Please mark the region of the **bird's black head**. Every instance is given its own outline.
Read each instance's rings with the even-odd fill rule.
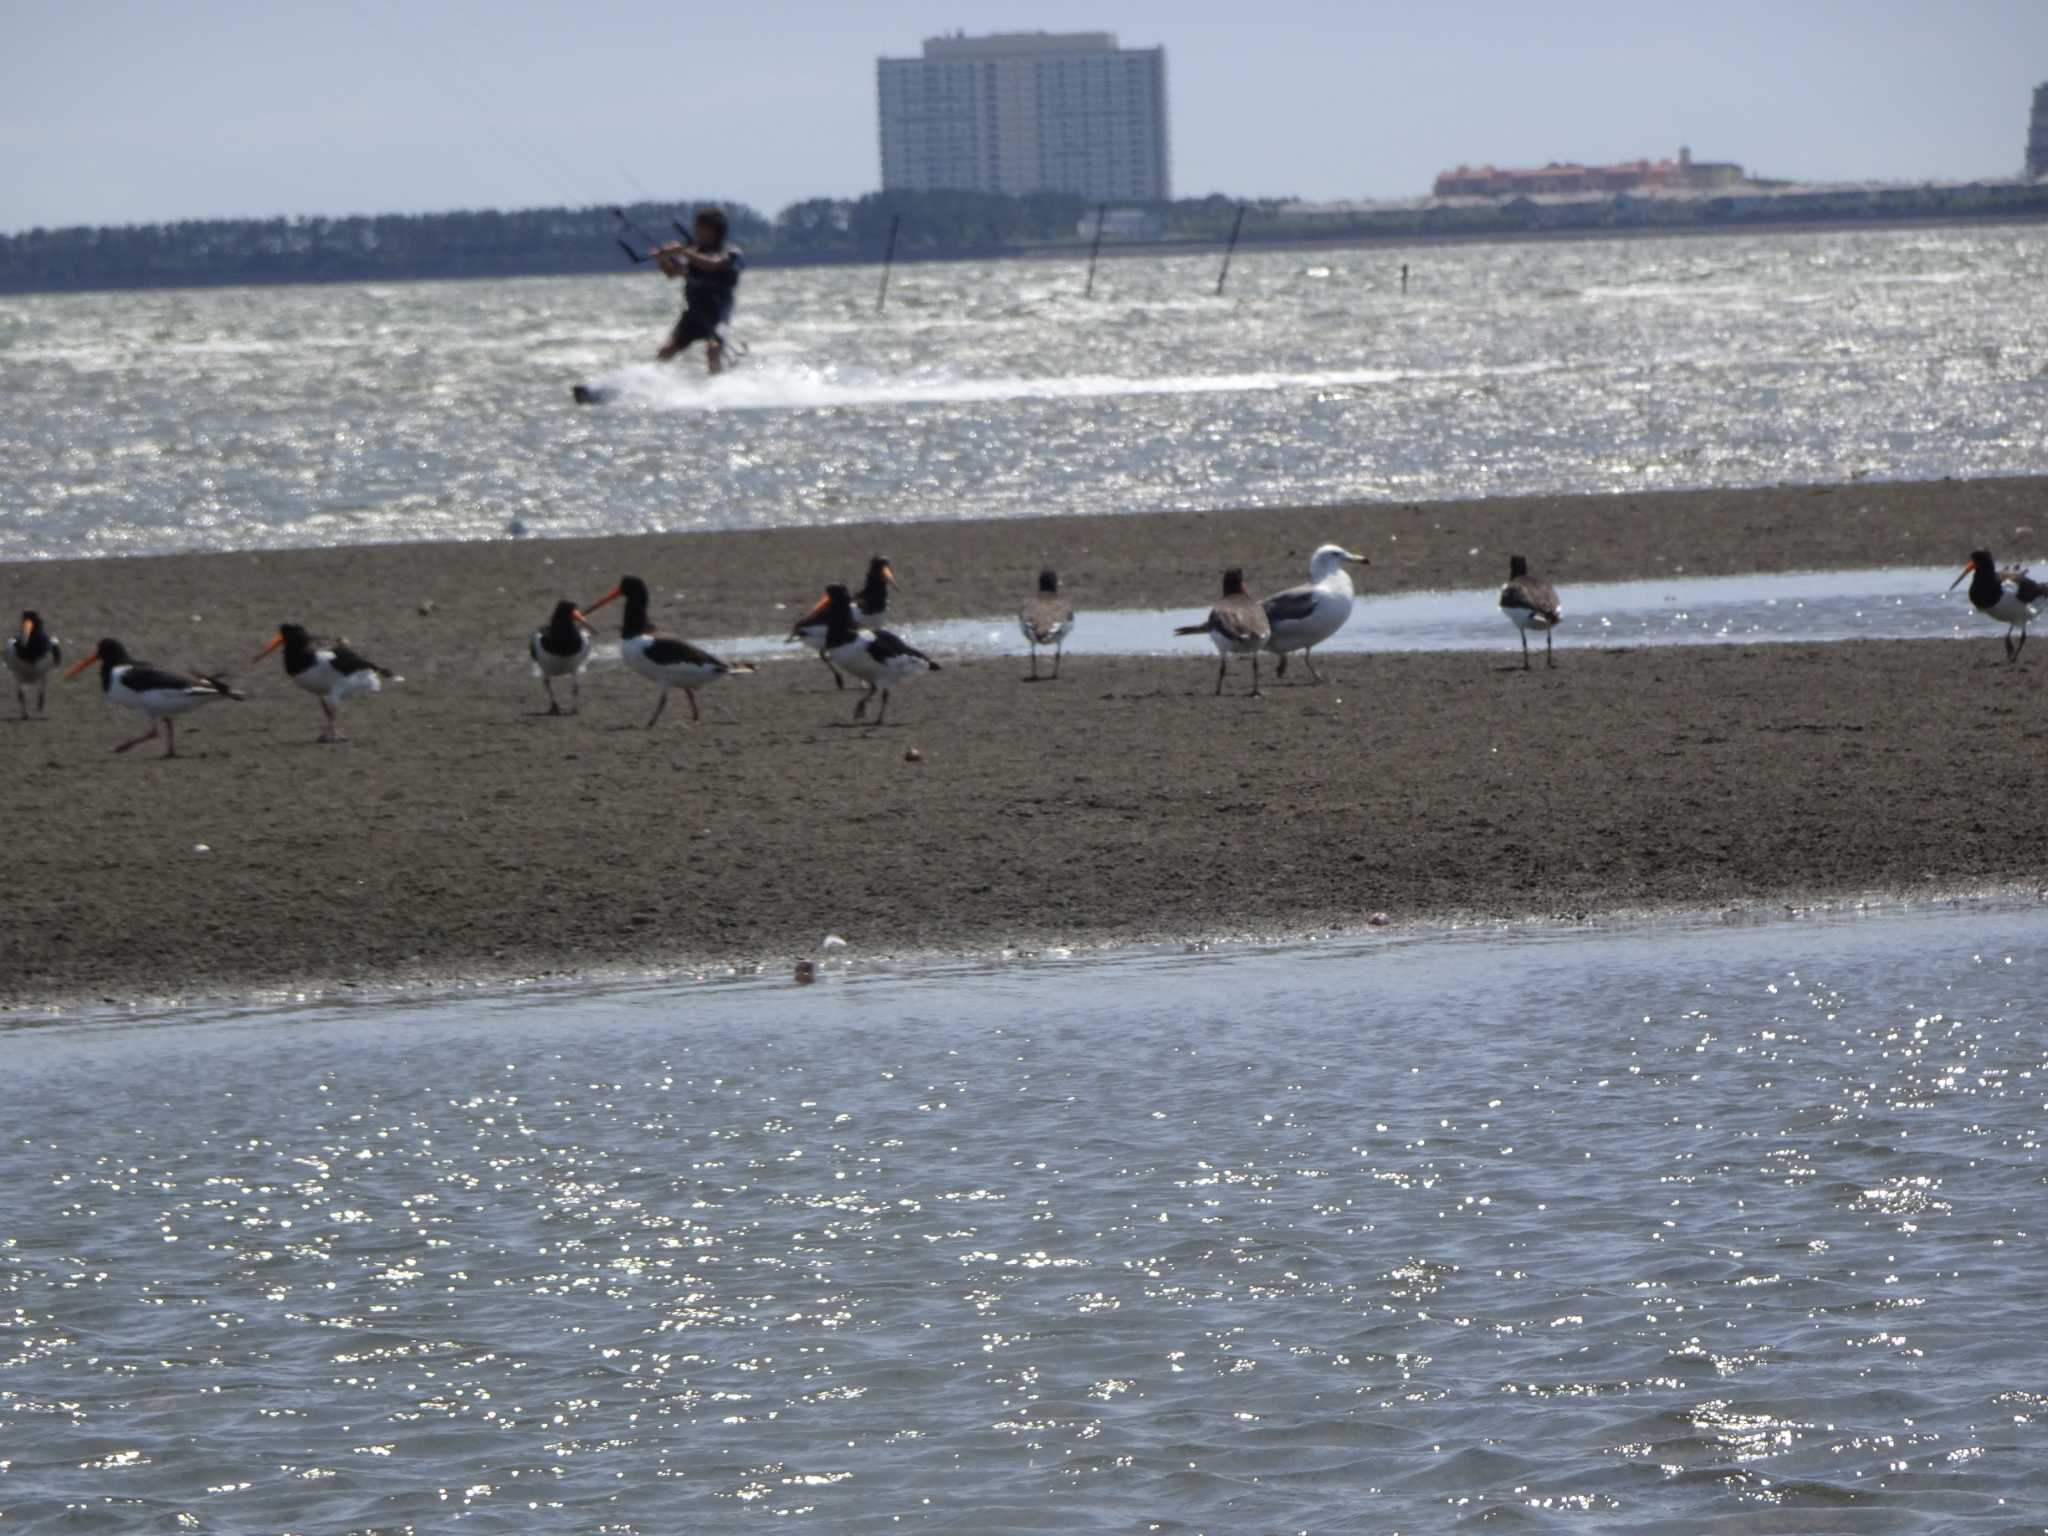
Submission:
[[[1038,579],[1038,590],[1045,594],[1057,594],[1059,586],[1058,577],[1056,571],[1049,567],[1041,570]]]
[[[862,606],[870,613],[878,613],[886,608],[888,591],[895,583],[892,566],[886,556],[876,555],[870,560],[860,595]]]
[[[288,648],[298,648],[309,644],[311,639],[310,633],[304,626],[294,623],[283,623],[278,626],[278,633]]]
[[[39,613],[33,610],[26,610],[21,614],[22,632],[27,633],[41,626],[41,621]]]
[[[851,613],[851,593],[847,586],[842,583],[834,583],[827,586],[825,593],[829,613]]]
[[[126,664],[130,661],[129,652],[123,643],[115,638],[107,637],[101,639],[95,648],[95,654],[102,665],[109,668]]]
[[[1246,592],[1241,568],[1230,568],[1223,573],[1223,592],[1225,596],[1242,595]]]
[[[1512,555],[1510,561],[1510,579],[1519,579],[1528,576],[1528,564],[1525,557],[1518,555]]]
[[[581,615],[579,608],[573,601],[562,599],[555,605],[551,618],[551,626],[558,630],[573,627]]]
[[[637,576],[627,575],[621,577],[618,583],[618,592],[629,603],[645,604],[648,600],[649,590],[645,582]]]
[[[1979,570],[1987,571],[1996,574],[1997,566],[1993,555],[1987,550],[1981,550],[1972,551],[1970,558],[1970,563]]]

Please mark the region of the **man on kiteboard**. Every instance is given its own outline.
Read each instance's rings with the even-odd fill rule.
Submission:
[[[714,376],[722,371],[724,346],[721,330],[730,317],[744,259],[739,248],[728,243],[729,223],[723,210],[710,206],[695,213],[692,240],[664,245],[652,253],[664,275],[684,282],[685,310],[656,357],[666,363],[697,341],[704,341],[708,372]]]

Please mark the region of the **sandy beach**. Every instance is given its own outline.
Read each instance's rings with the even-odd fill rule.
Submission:
[[[251,696],[187,718],[178,762],[107,750],[140,727],[101,700],[94,678],[54,687],[47,721],[0,723],[13,910],[0,941],[0,1003],[33,1008],[83,1000],[790,959],[836,932],[865,954],[1211,937],[1470,915],[1518,916],[1936,891],[2038,879],[2048,725],[2036,664],[2005,668],[1988,626],[1982,641],[1578,652],[1552,674],[1511,668],[1506,625],[1499,656],[1356,656],[1328,662],[1335,685],[1212,699],[1213,660],[1073,659],[1062,682],[1025,688],[1017,661],[960,662],[900,693],[884,730],[850,728],[850,700],[804,652],[707,693],[701,727],[680,710],[643,732],[652,689],[616,669],[587,679],[582,717],[549,719],[523,661],[524,638],[558,595],[593,602],[626,570],[649,579],[663,626],[686,637],[768,632],[879,549],[902,575],[904,623],[1014,609],[1041,561],[1060,566],[1077,606],[1201,605],[1227,562],[1261,591],[1297,580],[1308,548],[1338,538],[1371,554],[1365,593],[1496,583],[1512,549],[1557,582],[1960,561],[1973,544],[2032,549],[2040,482],[2008,480],[890,526],[0,565],[0,604],[42,609],[76,658],[104,633],[163,665],[229,671]],[[317,747],[318,706],[253,654],[285,619],[348,638],[408,680],[348,714],[349,744]]]

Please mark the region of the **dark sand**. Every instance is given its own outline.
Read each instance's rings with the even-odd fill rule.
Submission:
[[[1210,698],[1214,660],[1071,660],[1061,683],[1024,687],[1017,660],[954,665],[899,692],[887,729],[849,728],[851,702],[806,653],[710,690],[696,728],[678,698],[655,732],[640,730],[654,690],[617,668],[587,677],[582,718],[548,719],[523,662],[524,637],[558,594],[592,602],[626,569],[647,576],[673,633],[764,632],[880,547],[905,579],[905,622],[1013,609],[1042,558],[1062,567],[1078,604],[1200,604],[1226,561],[1244,563],[1255,589],[1298,580],[1301,555],[1327,537],[1371,553],[1367,592],[1497,582],[1509,550],[1525,552],[1561,586],[1640,575],[1960,562],[1973,543],[2029,550],[2038,482],[2007,481],[1060,520],[76,562],[0,567],[0,603],[43,609],[76,658],[104,631],[165,665],[229,669],[252,696],[186,717],[179,762],[107,750],[140,727],[100,698],[94,677],[54,688],[47,722],[0,721],[11,921],[0,932],[0,1001],[30,1008],[86,999],[789,959],[837,932],[864,954],[1291,932],[1468,914],[1506,917],[1918,892],[2037,880],[2048,822],[2043,657],[2007,669],[1990,626],[1979,641],[1581,653],[1524,676],[1505,623],[1498,656],[1332,657],[1336,686]],[[318,705],[250,656],[287,617],[348,637],[409,680],[348,710],[348,745],[317,747]]]

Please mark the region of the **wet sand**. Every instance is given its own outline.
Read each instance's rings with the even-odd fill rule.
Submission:
[[[593,601],[626,569],[651,580],[658,618],[683,635],[768,631],[879,547],[904,577],[905,623],[1013,608],[1041,559],[1060,565],[1080,607],[1202,603],[1221,563],[1244,563],[1255,589],[1286,584],[1313,543],[1342,538],[1373,556],[1367,592],[1496,582],[1509,550],[1528,553],[1560,586],[1636,576],[1959,562],[1974,543],[2029,551],[2039,482],[2007,481],[1052,520],[77,562],[0,567],[0,603],[44,610],[76,657],[102,632],[167,665],[230,670],[251,696],[186,717],[179,761],[107,751],[139,727],[86,680],[54,688],[47,722],[0,721],[11,922],[0,928],[0,1002],[34,1007],[85,999],[589,972],[594,969],[790,959],[837,932],[864,954],[1228,936],[1469,915],[1523,916],[1934,891],[2040,879],[2048,718],[2037,663],[2005,668],[1989,626],[1980,641],[1581,652],[1525,676],[1504,623],[1499,655],[1333,657],[1334,686],[1212,698],[1214,660],[1071,660],[1060,683],[1025,686],[1018,660],[953,664],[899,692],[886,729],[851,728],[851,700],[805,652],[707,692],[700,727],[677,700],[654,732],[641,730],[654,690],[617,668],[587,677],[581,718],[546,718],[523,639],[558,594]],[[317,747],[318,705],[250,656],[286,618],[350,638],[408,681],[348,711],[349,744]]]

